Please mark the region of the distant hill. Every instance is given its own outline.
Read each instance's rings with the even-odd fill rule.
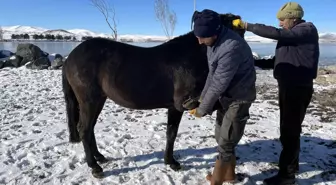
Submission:
[[[2,27],[3,33],[3,39],[11,39],[11,34],[27,34],[31,36],[30,38],[32,39],[32,35],[36,34],[40,34],[47,35],[45,34],[56,35],[60,35],[64,37],[67,36],[74,37],[78,40],[80,40],[84,37],[101,37],[110,38],[111,36],[105,33],[97,33],[89,30],[81,29],[72,29],[68,30],[62,29],[52,29],[54,30],[39,27],[27,26],[18,25],[12,26]],[[134,42],[163,42],[167,40],[165,36],[145,35],[118,35],[118,39],[123,41]],[[245,36],[245,39],[249,42],[259,42],[263,43],[274,42],[274,40],[260,37],[261,36],[254,35],[250,36]],[[320,42],[336,42],[336,33],[320,33]]]

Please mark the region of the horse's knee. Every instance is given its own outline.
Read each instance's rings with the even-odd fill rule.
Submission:
[[[79,122],[78,126],[77,124],[77,129],[79,133],[80,139],[83,141],[90,141],[91,139],[90,140],[91,136],[91,131],[89,130],[90,126],[88,124],[84,124],[81,122]]]
[[[85,131],[82,123],[80,121],[77,126],[77,129],[79,133],[80,139],[83,140],[85,135]]]

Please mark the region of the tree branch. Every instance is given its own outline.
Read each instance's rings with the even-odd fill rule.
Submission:
[[[173,35],[173,31],[174,33],[176,23],[177,21],[177,17],[175,12],[169,10],[168,0],[155,0],[154,5],[155,13],[156,17],[161,24],[161,28],[162,27],[165,34],[170,40]]]
[[[105,19],[105,20],[112,32],[112,39],[117,40],[118,35],[116,19],[115,20],[116,15],[114,7],[109,4],[107,0],[90,0],[93,6],[94,6],[101,12]],[[112,20],[112,24],[111,25],[110,20]]]
[[[3,31],[0,25],[0,40],[3,40]]]

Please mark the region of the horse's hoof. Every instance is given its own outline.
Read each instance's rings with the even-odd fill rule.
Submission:
[[[170,168],[174,170],[175,171],[177,171],[183,168],[181,167],[180,163],[176,162],[177,163],[170,164]]]
[[[180,170],[182,168],[179,162],[172,157],[165,157],[164,160],[165,165],[169,165],[171,169],[173,169],[175,171]]]
[[[96,157],[96,160],[100,163],[105,163],[109,161],[108,159],[103,156],[99,156],[101,157]]]
[[[104,175],[103,171],[99,172],[93,172],[92,170],[92,174],[95,178],[99,178],[100,179],[104,177]]]
[[[92,169],[92,175],[96,178],[103,178],[104,176],[104,174],[102,168],[96,168]]]

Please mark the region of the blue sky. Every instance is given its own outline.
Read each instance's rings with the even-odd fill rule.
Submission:
[[[96,8],[91,5],[89,0],[2,0],[1,4],[2,8],[0,12],[0,26],[8,26],[19,25],[36,26],[51,29],[56,29],[60,28],[67,29],[86,29],[97,32],[111,33],[101,14]],[[118,26],[119,34],[134,34],[157,35],[164,35],[160,23],[156,20],[154,10],[154,0],[108,0],[114,5],[118,22]],[[276,17],[276,13],[282,5],[289,1],[281,0],[196,0],[196,9],[201,10],[206,8],[214,10],[221,13],[225,13],[229,12],[241,15],[245,21],[253,23],[262,23],[275,26],[279,26]],[[308,21],[312,21],[318,28],[320,32],[336,32],[336,26],[335,22],[336,14],[336,0],[297,0],[297,2],[302,5],[305,11],[304,18]],[[190,23],[193,10],[193,0],[170,0],[170,8],[176,12],[177,16],[177,22],[174,35],[178,35],[190,31]]]

